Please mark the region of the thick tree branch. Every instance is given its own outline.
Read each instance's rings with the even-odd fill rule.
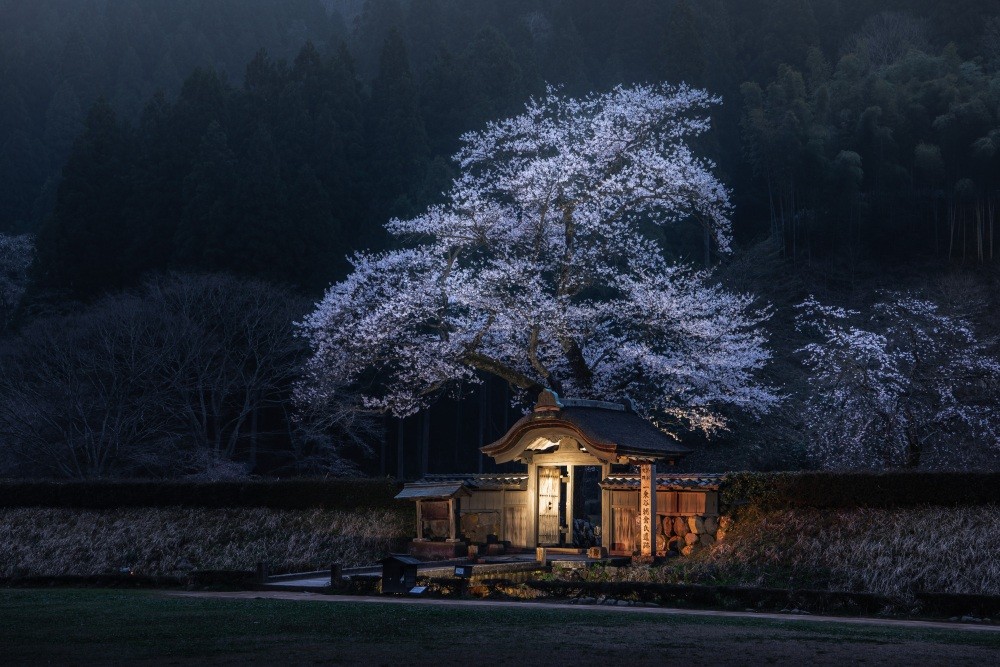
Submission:
[[[477,352],[470,352],[463,357],[463,361],[475,369],[492,374],[508,382],[512,385],[529,391],[540,390],[544,388],[538,381],[496,360]]]

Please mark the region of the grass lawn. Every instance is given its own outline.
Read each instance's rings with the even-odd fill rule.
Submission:
[[[816,664],[992,664],[1000,650],[1000,634],[853,626],[839,624],[616,613],[611,611],[562,610],[500,607],[482,608],[299,601],[181,598],[150,591],[0,589],[0,664],[78,664],[140,662],[161,664],[200,661],[216,664],[283,663],[390,665],[405,664],[468,665],[619,663],[642,664],[683,662],[690,665],[811,663]]]

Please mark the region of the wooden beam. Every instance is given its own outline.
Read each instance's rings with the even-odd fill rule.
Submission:
[[[500,525],[498,537],[500,541],[509,540],[510,538],[507,532],[507,493],[505,489],[501,489],[500,492],[501,501],[500,506]]]
[[[424,541],[422,515],[422,507],[423,501],[418,501],[414,504],[416,504],[416,510],[417,531],[416,541]]]
[[[457,512],[456,503],[454,498],[450,498],[448,501],[449,515],[449,542],[457,542]]]
[[[639,561],[644,562],[651,562],[655,559],[657,534],[656,525],[656,465],[652,463],[640,463],[640,505],[639,509],[640,519],[640,550]]]
[[[570,464],[567,466],[568,474],[565,488],[566,494],[564,500],[566,523],[568,530],[566,538],[566,545],[571,547],[574,543],[574,509],[573,505],[574,497],[574,465]]]
[[[571,466],[575,465],[584,466],[590,466],[601,465],[603,462],[590,454],[578,451],[573,451],[560,449],[554,452],[533,455],[532,460],[540,465],[553,466]]]
[[[527,547],[534,548],[538,546],[538,514],[539,510],[538,501],[538,480],[537,465],[533,462],[528,465],[528,478],[527,482],[528,500],[528,520],[526,534]]]
[[[606,489],[601,489],[601,545],[610,553],[612,546],[612,529],[611,491]],[[603,464],[601,467],[601,482],[611,475],[611,464]]]

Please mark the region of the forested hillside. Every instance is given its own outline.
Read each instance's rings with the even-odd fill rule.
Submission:
[[[911,296],[972,331],[983,354],[996,353],[1000,184],[1000,0],[329,0],[0,0],[0,235],[7,283],[0,318],[14,329],[58,324],[96,300],[99,320],[122,290],[137,290],[144,309],[156,301],[158,273],[228,273],[271,283],[312,300],[349,272],[351,253],[394,244],[381,226],[392,217],[410,218],[439,200],[459,169],[451,160],[464,133],[519,112],[552,83],[567,95],[584,95],[638,82],[687,82],[723,99],[712,111],[712,130],[696,139],[694,149],[716,162],[720,179],[731,189],[734,253],[722,253],[696,223],[663,229],[662,244],[672,259],[714,268],[717,282],[771,304],[769,381],[783,389],[788,405],[763,423],[733,414],[731,432],[699,462],[712,467],[795,467],[815,463],[804,442],[824,426],[803,423],[810,387],[801,349],[815,340],[796,323],[797,306],[813,293],[821,300],[862,309]],[[474,454],[427,450],[431,441],[483,439],[504,426],[506,417],[456,402],[391,429],[379,465],[385,468],[467,467],[478,464]],[[276,406],[291,393],[285,378],[259,405],[271,440],[291,439],[287,416]],[[22,232],[36,235],[33,269],[14,250]],[[234,413],[257,426],[258,410],[238,406],[244,394],[229,387]],[[423,454],[408,453],[391,456],[397,439],[423,442]],[[232,456],[245,457],[251,438],[237,427]],[[500,386],[476,392],[481,405],[499,399]],[[870,324],[883,341],[897,335],[883,322]],[[311,439],[300,456],[311,461],[317,442]],[[975,392],[994,389],[981,379]]]
[[[996,179],[997,65],[1000,58],[1000,4],[994,1],[776,0],[673,2],[582,0],[517,0],[512,2],[403,0],[198,3],[6,0],[0,4],[0,125],[5,155],[0,230],[36,231],[54,210],[60,171],[94,104],[102,99],[144,151],[155,140],[200,145],[214,120],[238,162],[251,162],[251,136],[258,151],[296,149],[281,135],[287,127],[308,135],[310,127],[295,114],[350,113],[362,104],[384,114],[390,106],[396,118],[368,118],[362,140],[356,118],[336,127],[334,141],[376,149],[354,189],[365,201],[338,207],[332,218],[358,220],[357,206],[367,207],[366,227],[402,207],[422,204],[440,190],[441,174],[461,132],[515,111],[547,81],[577,93],[638,81],[688,81],[725,98],[708,149],[722,166],[735,195],[737,237],[747,242],[769,233],[783,236],[789,252],[806,258],[831,252],[974,259],[990,254],[991,179]],[[302,85],[307,68],[333,68],[332,59],[357,90],[324,88],[321,95],[268,99],[266,112],[248,98],[267,94],[260,86]],[[172,118],[169,130],[153,127],[172,105],[200,106],[197,117]],[[315,174],[322,186],[304,198],[341,200],[336,187]],[[309,189],[309,177],[280,176]],[[386,168],[406,171],[406,177],[385,175]],[[284,59],[289,70],[265,70]],[[179,161],[190,171],[194,159],[189,155]],[[141,148],[129,146],[125,150],[136,160]],[[329,150],[328,141],[317,139],[317,150]],[[302,162],[333,159],[309,155]],[[297,56],[308,40],[314,49]]]
[[[262,47],[281,57],[292,57],[308,39],[320,43],[339,43],[346,33],[337,15],[330,15],[314,0],[214,2],[155,2],[104,0],[45,0],[38,2],[3,0],[0,4],[0,144],[4,153],[0,174],[5,187],[0,190],[0,230],[33,230],[50,214],[62,167],[73,143],[82,130],[89,109],[102,95],[123,119],[135,122],[152,95],[159,90],[173,96],[196,67],[211,68],[233,81],[241,81],[246,62]]]

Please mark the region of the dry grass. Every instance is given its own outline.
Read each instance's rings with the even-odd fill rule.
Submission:
[[[688,559],[676,559],[659,568],[623,568],[613,572],[593,572],[591,577],[625,580],[810,588],[868,592],[892,596],[905,596],[914,592],[933,592],[999,595],[1000,587],[1000,506],[830,510],[802,509],[767,512],[747,511],[742,515],[721,543]]]
[[[313,565],[321,569],[336,561],[348,566],[367,564],[383,556],[411,532],[413,519],[404,512],[380,510],[335,511],[327,510],[278,511],[260,508],[244,509],[140,508],[113,510],[88,510],[25,508],[0,510],[0,577],[32,575],[99,574],[130,568],[138,574],[159,575],[180,574],[193,569],[253,569],[259,560],[279,566]]]
[[[674,559],[661,568],[639,567],[589,571],[588,578],[686,583],[709,583],[863,591],[898,597],[917,591],[1000,595],[1000,506],[953,508],[938,507],[891,509],[745,511],[722,542],[691,558]],[[101,574],[127,567],[141,574],[180,574],[192,569],[251,569],[261,560],[277,565],[326,567],[333,561],[349,566],[373,562],[409,536],[413,517],[403,511],[359,510],[350,512],[323,510],[280,511],[264,509],[163,509],[81,510],[28,508],[0,510],[0,578],[21,575]]]

